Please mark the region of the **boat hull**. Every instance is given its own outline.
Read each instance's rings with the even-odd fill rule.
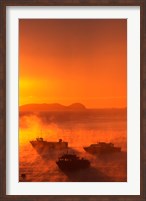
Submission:
[[[96,147],[98,148],[84,147],[84,150],[89,153],[94,155],[95,153],[95,155],[98,154],[105,154],[114,153],[121,152],[121,148],[120,147],[116,147],[112,148],[113,147],[109,148],[100,148]]]
[[[61,170],[64,171],[76,171],[81,169],[85,169],[90,167],[90,162],[87,160],[82,160],[78,161],[62,161],[64,162],[60,161],[57,161],[56,163]]]
[[[39,141],[30,141],[30,142],[32,146],[38,153],[42,155],[46,155],[54,153],[59,153],[63,151],[66,151],[68,148],[68,143],[66,142],[55,142]]]

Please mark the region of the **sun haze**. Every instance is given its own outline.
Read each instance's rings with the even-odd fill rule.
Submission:
[[[19,73],[20,83],[19,87],[20,105],[32,103],[59,103],[65,105],[69,105],[76,102],[84,104],[88,108],[121,108],[127,106],[127,34],[127,20],[123,19],[110,19],[106,20],[92,19],[19,19]]]

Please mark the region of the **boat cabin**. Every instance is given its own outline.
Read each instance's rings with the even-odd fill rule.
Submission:
[[[36,138],[37,141],[43,141],[43,138]]]

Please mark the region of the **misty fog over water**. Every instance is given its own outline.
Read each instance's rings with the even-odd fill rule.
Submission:
[[[35,113],[31,112],[21,112],[20,115],[19,142],[20,147],[19,160],[19,175],[20,181],[26,181],[33,182],[39,181],[46,182],[70,182],[68,181],[77,182],[98,182],[127,181],[127,126],[126,109],[92,109],[83,111],[63,111],[39,112]],[[68,146],[72,148],[71,152],[77,153],[79,156],[87,158],[91,163],[91,167],[87,169],[71,173],[65,173],[60,170],[56,164],[56,161],[59,155],[50,155],[46,158],[36,152],[36,151],[28,141],[37,139],[35,137],[42,137],[48,141],[58,141],[60,138],[64,141],[68,141]],[[94,143],[101,142],[112,142],[116,146],[120,146],[123,151],[119,153],[107,154],[103,156],[97,156],[86,153],[83,147]],[[23,174],[27,175],[25,179],[20,176]]]

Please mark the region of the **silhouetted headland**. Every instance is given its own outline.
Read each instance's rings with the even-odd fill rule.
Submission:
[[[56,103],[49,104],[45,103],[41,104],[29,104],[23,105],[19,107],[20,111],[20,112],[39,111],[37,112],[42,111],[79,111],[86,110],[86,108],[83,104],[79,103],[74,103],[68,106],[66,106]]]

